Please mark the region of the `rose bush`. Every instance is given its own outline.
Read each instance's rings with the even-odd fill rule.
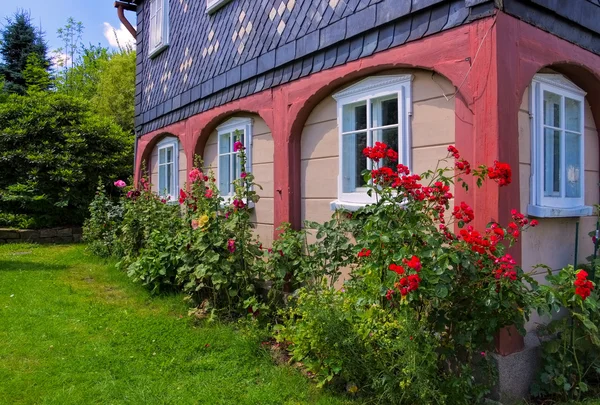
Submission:
[[[454,146],[448,148],[449,156],[433,171],[420,175],[411,174],[406,166],[397,163],[397,153],[380,142],[364,150],[364,155],[372,161],[373,170],[364,172],[364,184],[377,202],[366,206],[352,215],[357,265],[351,272],[342,293],[337,293],[329,286],[314,290],[302,290],[282,326],[277,328],[277,339],[288,344],[295,360],[300,361],[325,382],[340,377],[347,383],[357,384],[359,392],[377,396],[380,401],[392,403],[423,403],[423,387],[441,403],[473,403],[479,400],[493,382],[492,367],[488,365],[485,354],[493,349],[494,336],[500,328],[515,324],[521,331],[532,306],[535,281],[520,269],[507,251],[523,229],[536,225],[514,209],[509,224],[490,223],[485,230],[476,230],[469,224],[476,218],[473,209],[465,202],[457,203],[451,211],[453,185],[467,186],[462,177],[472,175],[480,185],[487,177],[503,187],[511,183],[511,171],[508,165],[496,161],[492,167],[472,167]],[[328,343],[333,339],[322,334],[329,328],[324,323],[339,324],[341,330],[347,330],[340,345]],[[420,358],[418,370],[403,365],[411,358],[411,351],[436,354]],[[358,365],[354,352],[373,353],[369,366]],[[319,307],[329,308],[329,316],[319,316]],[[388,344],[399,339],[410,339],[397,346]],[[474,365],[478,365],[478,381],[474,380]],[[404,323],[411,325],[409,335],[403,328]],[[329,307],[344,307],[344,314]],[[332,297],[333,302],[322,302],[326,297]],[[452,233],[455,224],[459,232]],[[395,358],[398,363],[388,361]]]

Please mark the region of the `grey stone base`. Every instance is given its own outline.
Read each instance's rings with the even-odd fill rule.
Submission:
[[[8,229],[0,228],[0,244],[15,243],[31,243],[46,244],[69,243],[76,243],[81,242],[82,236],[82,227],[62,227],[60,228],[56,228],[37,230],[28,230]]]
[[[498,372],[498,384],[492,389],[491,399],[498,401],[503,404],[509,405],[521,402],[524,399],[529,397],[529,389],[536,376],[541,363],[540,358],[540,342],[535,332],[529,332],[525,337],[525,346],[524,350],[507,356],[502,356],[495,354],[492,355],[497,364]]]

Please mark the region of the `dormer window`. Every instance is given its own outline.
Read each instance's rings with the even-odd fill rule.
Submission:
[[[154,57],[168,46],[169,40],[169,0],[149,0],[150,15],[149,40],[149,56]]]
[[[206,8],[206,12],[210,14],[216,11],[223,6],[232,0],[206,0],[207,4]]]

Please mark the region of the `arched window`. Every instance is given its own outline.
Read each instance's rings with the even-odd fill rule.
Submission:
[[[584,165],[584,118],[585,92],[560,74],[537,74],[533,80],[530,100],[532,117],[531,124],[532,175],[531,180],[531,199],[527,214],[539,217],[567,217],[591,215],[593,209],[584,205],[585,178]]]
[[[333,95],[337,103],[337,111],[339,134],[339,163],[338,200],[332,203],[332,208],[356,209],[365,204],[372,203],[375,197],[368,195],[362,171],[372,169],[371,161],[363,156],[363,148],[372,146],[379,141],[398,151],[400,163],[410,167],[411,150],[410,145],[410,117],[412,110],[411,75],[398,75],[374,76],[361,81]],[[384,162],[382,163],[396,166],[397,162]]]

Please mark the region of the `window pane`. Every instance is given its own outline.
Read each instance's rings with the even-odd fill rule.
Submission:
[[[367,145],[367,134],[363,132],[361,133],[345,135],[342,138],[342,154],[342,192],[349,193],[356,191],[356,188],[366,185],[361,174],[367,167],[367,161],[362,152]]]
[[[166,163],[166,149],[162,148],[164,149],[159,149],[159,164],[163,164]]]
[[[565,134],[565,158],[566,180],[566,197],[575,198],[581,198],[581,176],[582,172],[581,167],[581,135],[567,132]]]
[[[381,130],[377,130],[373,131],[374,141],[378,141],[386,143],[388,146],[390,148],[397,152],[399,151],[398,138],[398,127],[393,127],[395,128],[390,128]],[[396,169],[398,161],[392,161],[385,158],[383,164],[391,168]]]
[[[166,162],[169,163],[173,162],[173,148],[171,147],[167,148],[166,149]]]
[[[219,157],[219,168],[218,166],[219,174],[219,188],[220,192],[224,195],[228,195],[230,192],[230,161],[231,155],[223,155]]]
[[[560,131],[545,128],[544,139],[544,196],[560,196],[560,162]]]
[[[565,129],[581,133],[581,105],[580,101],[575,100],[565,97]]]
[[[230,141],[231,139],[230,133],[226,133],[224,134],[220,134],[219,154],[228,153],[232,152],[232,146]]]
[[[159,167],[159,178],[158,191],[160,195],[164,195],[167,185],[167,167],[166,165],[162,165],[160,166]]]
[[[561,96],[544,90],[544,124],[550,126],[561,128],[560,118],[561,100]]]
[[[366,129],[367,121],[366,101],[356,103],[343,106],[343,119],[342,132],[348,132],[358,130],[362,130]]]
[[[384,126],[398,124],[398,99],[396,94],[392,96],[387,96],[372,100],[372,108],[371,112],[372,122],[372,127]]]
[[[167,194],[172,196],[176,193],[174,192],[173,177],[173,166],[175,166],[171,163],[164,166],[166,169],[166,192]]]
[[[233,168],[232,175],[230,179],[230,182],[240,177],[241,173],[240,166],[240,160],[239,155],[236,154],[231,156]]]

